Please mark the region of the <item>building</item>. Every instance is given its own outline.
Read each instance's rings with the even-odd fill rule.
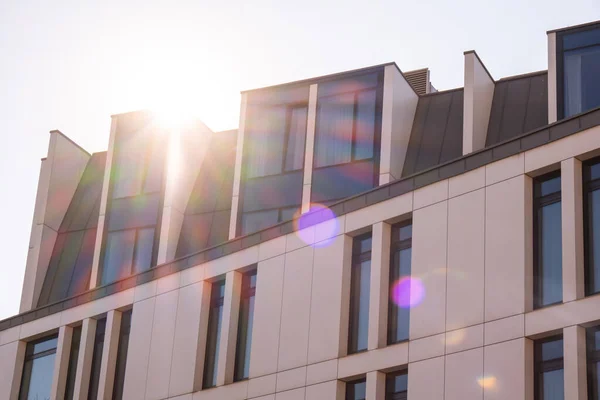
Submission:
[[[19,315],[0,321],[0,399],[73,399],[284,400],[351,399],[469,400],[598,399],[600,376],[600,217],[600,22],[548,32],[548,70],[495,80],[474,51],[465,52],[465,87],[439,92],[430,85],[428,69],[403,74],[393,63],[243,93],[238,131],[213,133],[199,121],[172,135],[149,111],[113,115],[108,151],[90,155],[59,132],[52,130],[47,158],[43,159]]]

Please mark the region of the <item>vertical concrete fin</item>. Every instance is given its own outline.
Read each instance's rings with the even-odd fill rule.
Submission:
[[[490,74],[475,51],[471,50],[464,53],[464,98],[463,121],[463,155],[465,155],[484,148],[486,139],[491,108],[494,92],[495,82]]]

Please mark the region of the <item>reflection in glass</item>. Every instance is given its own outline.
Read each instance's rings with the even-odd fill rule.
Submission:
[[[352,158],[352,140],[354,113],[354,93],[347,93],[326,98],[319,99],[319,103],[317,123],[317,130],[315,152],[315,167],[320,167],[345,163],[350,162]]]
[[[348,351],[349,354],[365,350],[367,349],[369,317],[370,277],[371,261],[371,233],[354,238],[353,247],[350,296],[349,340]]]
[[[249,374],[250,356],[250,350],[251,348],[254,308],[257,271],[253,270],[244,274],[242,281],[242,286],[241,291],[237,341],[235,373],[234,380],[237,381],[248,378]]]
[[[219,345],[221,330],[224,299],[225,281],[221,280],[212,284],[211,289],[211,300],[208,325],[203,382],[203,388],[207,388],[216,386],[218,360],[219,354]]]
[[[392,373],[387,374],[386,379],[386,400],[406,400],[408,384],[408,376],[406,370],[398,372]]]
[[[600,76],[597,71],[600,71],[600,42],[595,46],[576,49],[564,52],[564,90],[565,96],[564,100],[565,118],[600,106]]]
[[[47,338],[31,343],[27,344],[24,366],[22,377],[19,400],[42,400],[50,399],[50,395],[53,375],[57,341],[57,336]]]
[[[115,281],[125,276],[129,275],[130,271],[134,248],[135,234],[135,230],[126,230],[122,231],[109,232],[107,236],[104,259],[104,265],[102,277],[102,284],[107,284]]]
[[[409,331],[410,311],[410,307],[402,306],[404,304],[394,297],[394,289],[399,281],[403,279],[410,278],[411,274],[412,232],[412,222],[408,221],[392,226],[392,233],[391,254],[390,267],[390,278],[388,312],[388,344],[396,343],[408,339]],[[410,289],[410,285],[403,285],[403,288],[409,292],[399,294],[405,298],[410,299]]]
[[[535,398],[538,400],[564,400],[564,394],[563,354],[563,342],[562,337],[554,337],[535,342],[535,365],[536,375]]]
[[[346,383],[346,397],[345,395],[346,400],[366,400],[366,381],[363,379],[355,381]]]

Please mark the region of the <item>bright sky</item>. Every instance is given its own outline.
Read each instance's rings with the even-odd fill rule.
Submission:
[[[339,1],[206,1],[106,0],[101,2],[83,1],[0,0],[0,118],[5,145],[0,147],[0,172],[5,189],[0,199],[0,250],[3,261],[0,271],[0,319],[17,314],[27,253],[41,157],[46,155],[50,130],[57,128],[90,152],[107,149],[111,114],[176,104],[193,111],[214,131],[238,127],[239,91],[394,61],[404,70],[430,67],[432,83],[441,90],[463,86],[463,51],[473,49],[477,51],[494,78],[547,69],[547,30],[600,19],[600,2],[596,0],[519,0]]]

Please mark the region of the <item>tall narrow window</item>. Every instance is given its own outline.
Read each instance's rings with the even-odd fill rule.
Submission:
[[[256,284],[257,273],[256,269],[248,272],[243,275],[240,302],[236,356],[234,380],[238,381],[248,378],[249,374],[250,354],[252,338],[252,334],[254,307]]]
[[[600,106],[600,78],[598,74],[600,67],[600,25],[588,26],[570,31],[559,32],[557,37],[558,69],[563,71],[562,82],[560,75],[558,80],[559,100],[563,105],[561,112],[565,118]],[[562,90],[564,96],[559,96]]]
[[[371,233],[354,238],[353,245],[351,274],[349,330],[348,354],[359,352],[367,349],[369,313],[370,280],[371,258]]]
[[[80,345],[81,337],[81,326],[73,328],[73,332],[72,337],[67,376],[65,391],[65,400],[72,400],[74,397],[74,391],[75,379],[78,361]]]
[[[50,395],[53,375],[57,344],[57,335],[44,338],[27,344],[19,398],[19,400],[27,400],[50,399]]]
[[[584,210],[585,238],[585,278],[586,294],[591,295],[600,292],[600,158],[596,158],[586,163],[583,169]]]
[[[564,394],[563,357],[563,341],[562,336],[558,336],[538,341],[535,344],[535,400],[564,400]]]
[[[129,339],[131,326],[132,310],[123,313],[122,315],[119,336],[119,341],[117,355],[115,374],[112,400],[121,400],[123,395],[123,391],[125,376]]]
[[[410,305],[410,286],[412,242],[412,221],[407,221],[392,226],[392,232],[390,258],[390,277],[388,315],[388,344],[396,343],[402,341],[407,340],[409,336]]]
[[[587,359],[588,381],[588,400],[600,400],[600,325],[587,330]]]
[[[221,280],[212,284],[211,291],[210,307],[209,316],[207,338],[205,356],[205,360],[203,382],[203,388],[208,388],[216,386],[219,346],[219,342],[221,330],[224,299],[225,281]]]
[[[536,179],[534,183],[534,291],[534,307],[538,308],[562,302],[562,244],[561,211],[561,181],[560,172],[549,174]]]
[[[366,400],[366,381],[364,378],[346,383],[346,391],[345,400]]]
[[[407,398],[408,378],[407,371],[406,370],[387,374],[386,379],[386,395],[385,400],[406,400]]]
[[[95,336],[91,370],[88,393],[88,399],[96,399],[98,394],[100,374],[102,356],[104,344],[106,324],[106,317],[97,321]]]

